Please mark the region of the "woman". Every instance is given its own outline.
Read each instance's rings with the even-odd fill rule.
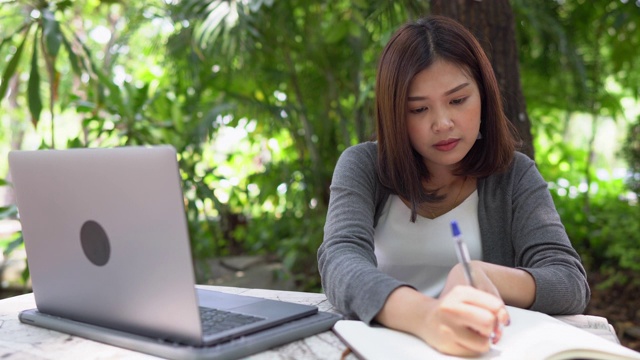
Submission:
[[[516,144],[509,122],[504,113],[496,79],[488,59],[471,33],[450,18],[432,16],[401,27],[390,40],[381,55],[376,83],[377,141],[360,144],[346,149],[335,167],[323,242],[318,252],[319,268],[327,298],[345,315],[370,323],[376,321],[388,327],[414,334],[442,352],[455,355],[472,356],[488,351],[490,343],[499,341],[503,325],[508,325],[509,319],[505,304],[552,314],[574,314],[583,312],[591,295],[584,269],[564,230],[547,188],[533,161],[515,150]],[[468,286],[461,267],[457,262],[450,227],[453,219],[459,223],[471,254],[475,287]]]

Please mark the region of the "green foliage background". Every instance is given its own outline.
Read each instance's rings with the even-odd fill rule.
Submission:
[[[373,138],[373,95],[377,57],[393,30],[401,23],[428,13],[428,1],[296,0],[203,1],[199,0],[129,2],[92,0],[26,1],[0,2],[0,156],[15,148],[55,148],[158,144],[172,144],[178,151],[194,258],[240,254],[268,254],[281,260],[303,290],[319,290],[315,253],[322,239],[331,175],[338,156],[347,146]],[[523,88],[535,138],[536,161],[547,180],[570,237],[588,266],[612,274],[611,281],[627,281],[621,274],[640,271],[640,211],[637,202],[639,165],[638,132],[640,70],[634,67],[640,51],[640,9],[634,1],[606,0],[582,1],[512,0],[516,21]],[[629,134],[628,139],[609,139],[614,153],[602,151],[597,135],[612,126]],[[20,235],[0,241],[0,245],[9,251],[22,243]],[[15,217],[15,206],[3,207],[0,217]],[[0,161],[0,178],[7,174],[7,161]],[[636,177],[617,173],[618,168],[629,168]]]

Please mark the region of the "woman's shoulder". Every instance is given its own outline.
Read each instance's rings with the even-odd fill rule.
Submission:
[[[339,166],[341,162],[342,163],[347,163],[351,166],[357,165],[369,167],[374,166],[377,162],[377,142],[365,142],[353,145],[345,149],[340,156],[338,163]]]
[[[525,154],[517,151],[515,151],[512,160],[510,164],[505,171],[494,174],[494,178],[496,176],[501,177],[521,173],[531,167],[536,165],[534,160],[533,160]]]
[[[352,181],[365,178],[373,180],[377,179],[377,143],[373,142],[366,142],[351,146],[345,149],[340,156],[334,170],[334,181],[340,179],[347,181]]]
[[[514,154],[514,158],[512,163],[512,167],[515,166],[529,166],[535,163],[533,159],[530,158],[530,157],[523,153],[515,150]]]
[[[495,185],[501,187],[505,185],[505,183],[511,183],[521,178],[524,174],[529,172],[533,167],[537,171],[535,162],[526,155],[520,152],[516,151],[510,165],[504,171],[496,173],[482,179],[483,183]]]
[[[368,141],[354,145],[353,145],[344,150],[343,155],[347,154],[346,155],[354,157],[377,157],[377,142],[372,141]]]
[[[535,161],[525,154],[515,151],[513,160],[507,170],[503,172],[491,175],[479,182],[479,189],[482,188],[485,196],[490,193],[495,194],[505,194],[536,189],[546,189],[547,183],[539,171]]]
[[[517,179],[520,181],[525,181],[534,180],[539,180],[540,174],[536,164],[535,160],[531,158],[527,155],[523,153],[519,152],[515,152],[514,157],[510,171],[512,174],[512,178]]]

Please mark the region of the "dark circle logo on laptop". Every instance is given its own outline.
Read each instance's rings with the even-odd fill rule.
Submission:
[[[110,244],[107,235],[102,226],[95,221],[89,220],[82,225],[80,232],[80,239],[83,251],[88,260],[98,266],[104,266],[108,261],[110,257]]]

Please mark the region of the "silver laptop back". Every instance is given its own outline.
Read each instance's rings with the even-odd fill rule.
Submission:
[[[122,329],[156,338],[167,338],[194,344],[202,343],[202,336],[185,214],[175,150],[168,146],[154,147],[133,147],[106,149],[81,149],[34,151],[14,151],[9,154],[10,171],[13,179],[36,303],[41,312],[107,327]]]

